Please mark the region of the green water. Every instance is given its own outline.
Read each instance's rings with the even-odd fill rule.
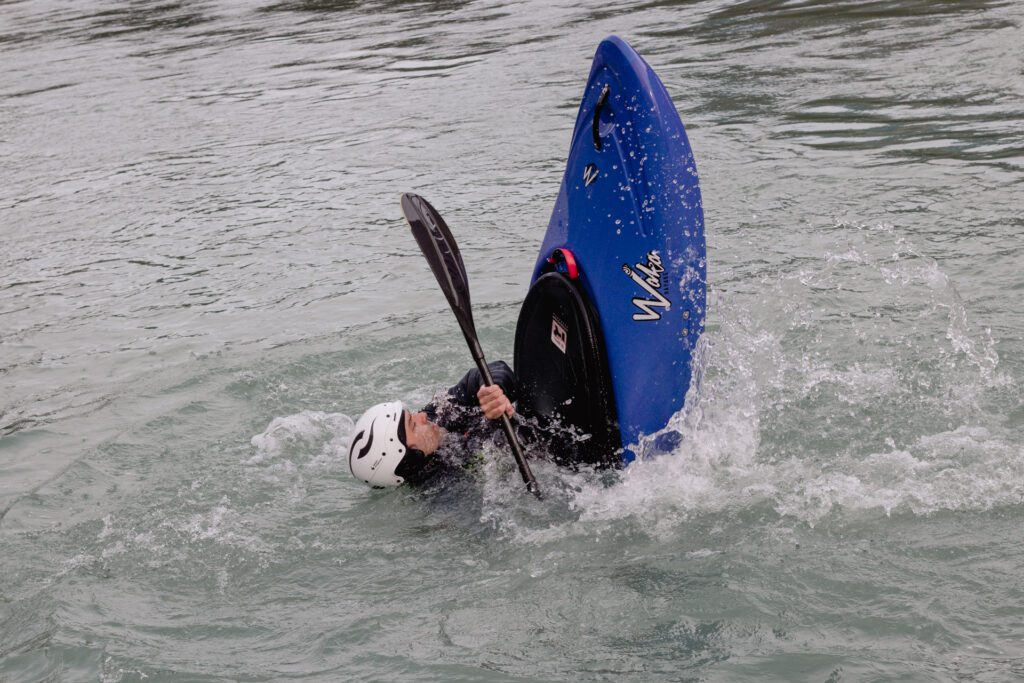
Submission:
[[[4,160],[0,211],[0,680],[33,681],[1008,681],[1024,678],[1024,448],[1021,198],[1024,178],[1024,10],[1015,2],[645,2],[609,4],[465,2],[59,3],[28,0],[0,4],[0,146]],[[533,465],[548,495],[542,503],[522,494],[511,459],[493,451],[473,474],[443,489],[374,492],[351,480],[343,457],[353,420],[369,404],[396,397],[420,405],[471,365],[454,322],[401,217],[399,193],[416,190],[438,206],[456,233],[466,261],[483,345],[490,358],[510,358],[516,316],[560,181],[578,102],[596,43],[612,32],[629,40],[660,73],[687,126],[701,174],[709,248],[709,314],[696,387],[671,426],[685,435],[679,450],[609,477]]]

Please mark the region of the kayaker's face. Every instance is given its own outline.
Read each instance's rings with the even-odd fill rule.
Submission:
[[[430,422],[425,412],[411,413],[405,411],[404,415],[406,439],[406,447],[413,449],[418,449],[428,456],[434,453],[439,447],[444,435],[444,430],[437,425]]]

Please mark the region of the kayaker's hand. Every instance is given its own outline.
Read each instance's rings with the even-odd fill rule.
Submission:
[[[510,416],[515,412],[511,403],[505,395],[501,387],[495,384],[495,385],[481,387],[477,394],[477,398],[484,413],[485,417],[491,420],[499,419],[504,413]]]

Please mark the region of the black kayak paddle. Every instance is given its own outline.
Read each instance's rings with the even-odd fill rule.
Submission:
[[[486,386],[490,386],[494,383],[477,336],[472,314],[467,277],[463,260],[454,238],[444,220],[433,206],[423,198],[413,193],[404,193],[401,201],[402,209],[416,240],[447,300],[459,324],[474,360]],[[540,498],[539,488],[527,462],[508,416],[504,413],[501,417],[502,426],[522,477],[529,491]]]

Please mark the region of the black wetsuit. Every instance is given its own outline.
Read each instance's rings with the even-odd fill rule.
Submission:
[[[445,429],[448,433],[439,449],[426,459],[426,464],[418,473],[407,475],[406,480],[412,484],[422,483],[444,473],[464,469],[469,463],[473,453],[478,452],[484,443],[493,439],[502,431],[498,420],[488,420],[480,409],[477,394],[484,383],[479,370],[473,368],[457,384],[422,408],[430,421]],[[488,364],[494,383],[500,386],[508,399],[514,403],[518,397],[518,383],[512,369],[504,361],[496,361]]]
[[[430,420],[451,433],[462,434],[467,437],[473,433],[493,431],[497,423],[485,418],[479,408],[477,394],[484,385],[483,379],[478,369],[474,368],[467,372],[465,376],[443,396],[433,400],[422,409]],[[487,364],[494,382],[500,386],[508,399],[514,404],[518,397],[518,384],[513,370],[502,360]]]

